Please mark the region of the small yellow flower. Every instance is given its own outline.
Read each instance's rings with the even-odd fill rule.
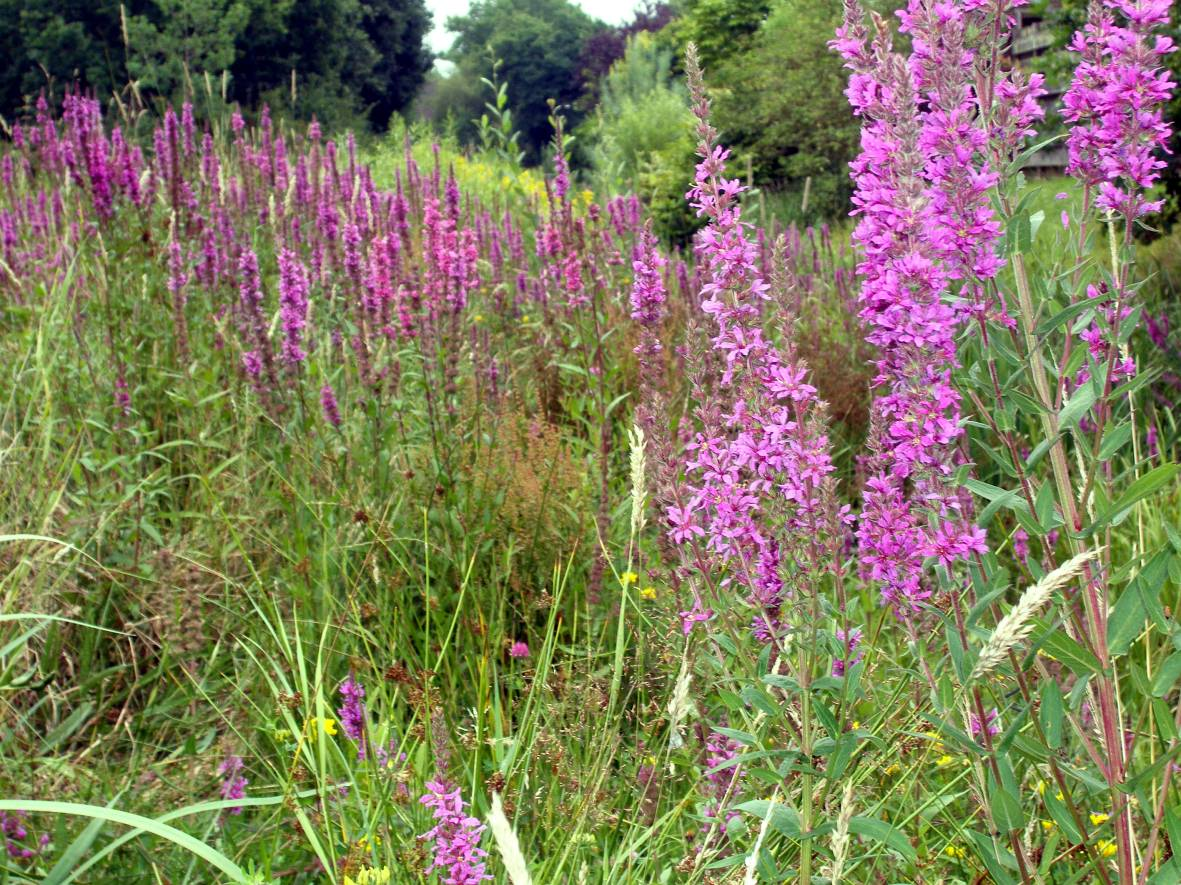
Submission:
[[[367,853],[371,851],[375,845],[380,846],[382,841],[380,835],[375,835],[371,841],[369,837],[363,836],[357,840],[356,844],[359,849]]]
[[[1056,826],[1055,822],[1051,820],[1041,820],[1040,824],[1043,831],[1048,832],[1052,831]]]
[[[321,719],[317,717],[313,717],[309,722],[309,731],[315,731],[318,726],[322,728],[324,733],[329,736],[335,736],[338,732],[336,721],[331,718],[327,718]]]
[[[474,315],[474,322],[478,324],[482,323],[484,320],[483,314],[478,313]]]
[[[655,600],[657,596],[657,592],[655,588],[651,586],[646,586],[639,591],[640,597],[646,600]]]
[[[944,853],[949,857],[956,859],[964,859],[967,855],[966,849],[962,846],[953,844],[949,844],[944,848]]]
[[[1096,848],[1101,857],[1108,858],[1114,856],[1117,852],[1117,847],[1115,843],[1105,839],[1102,839],[1097,842]]]
[[[895,775],[901,772],[901,766],[897,763],[892,763],[887,767],[885,768],[884,773],[889,776]]]
[[[347,875],[344,878],[344,885],[387,885],[391,880],[391,873],[388,867],[383,867],[379,869],[365,867],[358,871],[355,877]]]
[[[1062,791],[1058,791],[1055,796],[1055,798],[1059,801],[1064,801],[1064,795]]]
[[[1039,796],[1044,796],[1047,785],[1046,780],[1039,780],[1035,785],[1035,790]]]
[[[1089,816],[1092,825],[1098,827],[1109,819],[1110,815],[1105,813],[1098,813],[1092,812]]]
[[[645,763],[652,766],[656,765],[657,761],[656,756],[649,754],[644,759]]]
[[[855,731],[856,730],[860,728],[860,723],[857,719],[852,722],[852,727]]]
[[[944,754],[936,760],[936,766],[943,767],[952,763],[955,759],[950,755]]]
[[[632,584],[638,582],[638,575],[634,572],[629,571],[623,573],[621,576],[621,580],[624,585]]]

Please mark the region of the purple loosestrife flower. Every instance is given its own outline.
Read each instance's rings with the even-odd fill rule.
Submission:
[[[335,428],[339,428],[342,423],[342,419],[339,410],[337,399],[334,391],[329,383],[325,383],[321,388],[320,397],[321,406],[325,419]]]
[[[12,860],[28,861],[39,855],[49,842],[48,834],[44,834],[38,839],[37,848],[31,847],[27,841],[30,835],[27,826],[27,818],[25,812],[18,810],[10,813],[0,811],[0,836],[3,837],[7,854]]]
[[[847,670],[862,660],[863,654],[858,650],[862,639],[862,630],[858,628],[853,628],[848,631],[838,628],[836,632],[836,638],[841,643],[843,650],[842,657],[834,659],[832,667],[832,676],[845,676]]]
[[[337,715],[346,736],[358,744],[358,760],[365,760],[365,730],[366,714],[364,702],[365,688],[350,675],[340,686],[338,690],[343,703],[337,710]]]
[[[1067,141],[1069,156],[1067,172],[1089,187],[1099,186],[1098,206],[1133,219],[1160,209],[1161,201],[1145,201],[1142,191],[1154,186],[1166,164],[1154,152],[1165,149],[1171,130],[1162,113],[1174,86],[1170,73],[1162,67],[1162,59],[1175,49],[1171,38],[1153,32],[1168,25],[1172,0],[1105,0],[1091,3],[1087,24],[1073,36],[1069,49],[1081,57],[1070,87],[1063,98],[1063,118],[1072,124]]]
[[[656,239],[649,228],[645,228],[637,238],[633,263],[634,278],[630,299],[632,319],[641,327],[642,340],[635,352],[642,356],[654,356],[662,351],[659,339],[659,329],[662,321],[664,305],[667,297],[663,275],[668,262],[658,251]]]
[[[718,818],[726,804],[733,804],[739,783],[739,766],[734,762],[738,757],[742,746],[737,741],[711,729],[705,737],[705,777],[702,788],[707,798],[704,814],[708,819]],[[719,824],[723,834],[727,822],[738,816],[738,812],[728,808]],[[703,843],[698,850],[704,850],[711,846]]]
[[[433,843],[433,859],[428,871],[440,868],[444,885],[471,885],[494,878],[486,872],[484,859],[488,853],[478,846],[485,826],[476,819],[465,814],[466,805],[458,789],[442,779],[426,783],[427,793],[419,799],[422,804],[432,809],[436,826],[419,838]]]
[[[248,781],[242,773],[244,766],[242,758],[236,755],[228,755],[218,767],[218,773],[223,779],[219,789],[220,794],[225,801],[245,798],[245,792]],[[236,815],[241,814],[243,809],[241,806],[227,808],[229,814]]]
[[[257,380],[264,369],[271,384],[275,384],[275,375],[272,351],[268,336],[267,322],[263,309],[263,297],[257,257],[252,249],[244,249],[239,260],[240,284],[240,297],[249,331],[256,347],[243,355],[243,364],[249,374]]]
[[[115,403],[117,407],[125,417],[130,416],[132,411],[132,399],[129,391],[129,387],[124,375],[121,373],[116,377],[115,388]]]
[[[757,613],[754,619],[755,635],[769,642],[781,631],[780,612],[786,593],[780,564],[791,564],[796,579],[832,566],[813,554],[831,534],[829,499],[821,492],[833,467],[820,416],[822,407],[790,340],[782,351],[765,338],[760,320],[771,289],[757,269],[758,247],[749,239],[737,198],[744,189],[738,181],[723,177],[729,152],[718,144],[694,50],[690,51],[688,66],[700,139],[695,183],[686,196],[699,215],[709,222],[696,241],[696,252],[706,280],[701,289],[701,308],[717,327],[712,346],[723,366],[720,389],[728,413],[718,419],[701,410],[704,425],[687,447],[691,457],[686,466],[687,498],[666,510],[673,540],[694,542],[699,535],[708,551],[730,570],[729,583],[745,590]],[[710,615],[696,597],[692,609],[682,615],[685,629]]]
[[[185,287],[189,279],[181,246],[176,236],[174,217],[173,224],[173,235],[169,245],[169,276],[167,286],[172,298],[174,325],[179,353],[183,361],[188,361],[189,348],[187,324],[185,309],[187,299]]]
[[[979,716],[974,713],[970,715],[969,727],[971,735],[978,738],[983,736],[983,732],[986,730],[989,736],[997,736],[1000,732],[999,712],[995,707],[985,713],[983,727]]]
[[[307,322],[309,283],[307,271],[295,253],[284,247],[278,257],[281,322],[284,332],[282,351],[285,360],[291,367],[300,363],[307,357],[301,345],[302,334]]]
[[[963,5],[952,2],[939,4],[933,13],[915,2],[903,16],[904,27],[915,31],[915,52],[910,66],[892,49],[888,28],[879,20],[872,44],[859,5],[848,0],[845,21],[833,43],[852,71],[847,94],[862,123],[862,153],[851,166],[856,186],[853,210],[860,218],[853,238],[860,248],[861,310],[867,340],[879,350],[870,440],[871,456],[859,531],[863,575],[882,584],[883,599],[905,616],[931,594],[924,571],[924,557],[935,556],[946,566],[986,550],[983,532],[968,522],[947,485],[960,430],[959,395],[951,385],[951,370],[956,364],[955,337],[963,314],[946,302],[951,280],[968,280],[967,293],[973,299],[982,295],[981,283],[1000,268],[993,245],[999,232],[984,195],[996,178],[985,168],[971,165],[984,145],[983,135],[973,134],[967,78],[972,54],[964,48]],[[936,527],[930,529],[926,511],[936,514]]]

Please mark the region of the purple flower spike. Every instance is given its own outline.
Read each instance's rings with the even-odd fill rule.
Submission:
[[[433,842],[433,860],[428,870],[441,869],[443,877],[441,881],[447,885],[471,885],[494,878],[487,873],[483,859],[488,853],[478,846],[485,826],[476,819],[466,814],[466,806],[459,789],[442,780],[426,783],[427,792],[419,801],[433,810],[436,826],[418,838]]]

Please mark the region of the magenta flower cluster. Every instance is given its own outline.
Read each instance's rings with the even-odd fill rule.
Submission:
[[[908,60],[893,50],[887,28],[879,27],[871,40],[861,8],[851,0],[834,45],[852,72],[847,95],[862,123],[862,153],[852,165],[858,223],[854,238],[860,249],[861,309],[867,340],[879,350],[868,471],[858,535],[863,575],[881,585],[883,598],[905,616],[931,595],[933,582],[924,565],[929,558],[948,571],[987,550],[984,532],[975,525],[948,481],[958,464],[957,444],[962,436],[960,398],[950,379],[956,364],[956,337],[966,319],[995,311],[1004,320],[1004,306],[988,304],[988,283],[1002,267],[996,246],[1001,230],[987,196],[998,178],[987,157],[1005,162],[1028,134],[1037,115],[1041,81],[991,69],[992,81],[982,81],[973,41],[979,34],[1008,33],[1012,3],[949,2],[929,4],[913,0],[899,16],[914,45]],[[979,82],[991,82],[986,95],[978,91]],[[981,126],[981,117],[994,121],[992,129]],[[982,114],[987,102],[996,114]]]
[[[27,815],[22,811],[18,810],[11,813],[0,811],[0,836],[3,837],[7,854],[12,860],[28,861],[38,856],[50,842],[49,833],[43,833],[34,845],[29,841],[30,835],[27,825]]]
[[[1171,130],[1164,118],[1164,107],[1174,86],[1171,74],[1162,64],[1164,57],[1176,49],[1171,38],[1153,31],[1169,26],[1171,0],[1105,0],[1091,4],[1087,24],[1074,35],[1069,49],[1080,57],[1071,84],[1063,99],[1063,117],[1072,124],[1067,141],[1069,153],[1068,172],[1090,187],[1098,187],[1097,206],[1132,219],[1160,210],[1161,200],[1147,200],[1143,192],[1155,185],[1165,164],[1158,154],[1167,144]]]
[[[611,299],[620,307],[622,274],[642,226],[639,199],[623,196],[576,212],[569,199],[569,174],[561,160],[548,209],[495,216],[444,167],[436,148],[434,169],[420,169],[409,144],[393,187],[383,190],[359,158],[351,136],[340,148],[313,122],[304,133],[283,130],[264,108],[255,127],[234,113],[227,145],[217,145],[210,131],[201,132],[191,105],[166,111],[146,155],[116,126],[105,128],[100,102],[72,92],[58,120],[42,100],[35,121],[12,124],[13,149],[0,162],[4,191],[22,196],[0,206],[0,291],[20,302],[41,283],[60,279],[87,295],[85,281],[68,272],[79,252],[132,228],[146,255],[162,255],[179,361],[222,364],[222,349],[229,358],[228,386],[245,379],[273,417],[314,410],[319,392],[320,415],[329,427],[344,427],[352,407],[389,397],[408,363],[424,375],[433,414],[454,415],[463,360],[472,361],[482,396],[501,394],[504,337],[495,332],[537,312],[550,324],[555,303],[573,310]],[[135,389],[135,351],[115,340],[114,370]],[[119,412],[131,412],[121,388],[110,396]],[[484,328],[469,306],[480,295]]]
[[[341,705],[337,710],[337,715],[346,736],[357,744],[358,761],[366,758],[366,742],[365,726],[367,716],[364,702],[365,688],[351,675],[341,683],[338,690],[341,700]]]
[[[472,885],[493,878],[486,872],[484,860],[488,853],[478,846],[486,825],[466,813],[466,805],[458,788],[444,780],[437,780],[426,783],[427,792],[419,801],[432,810],[436,826],[418,838],[432,842],[433,856],[429,870],[440,869],[444,885]]]
[[[694,86],[700,139],[695,181],[686,198],[707,224],[697,237],[695,249],[703,279],[701,309],[716,325],[712,346],[720,361],[725,414],[719,409],[701,411],[703,427],[688,445],[685,496],[667,511],[671,538],[677,543],[700,543],[730,571],[727,580],[745,591],[756,612],[752,628],[761,641],[769,642],[782,633],[781,609],[789,591],[784,581],[782,539],[816,539],[828,533],[829,517],[821,491],[826,478],[833,470],[826,433],[813,416],[819,404],[816,388],[807,381],[807,371],[790,346],[782,350],[765,336],[761,317],[772,290],[759,271],[760,254],[742,219],[738,198],[745,188],[736,180],[724,177],[729,152],[717,143],[717,134],[709,122],[709,107],[700,84]],[[681,613],[685,631],[711,615],[696,596],[693,608]],[[636,271],[643,301],[648,300],[658,266]]]
[[[248,779],[243,775],[244,765],[243,759],[237,755],[229,755],[219,764],[218,773],[223,779],[219,789],[222,800],[236,800],[245,798]],[[242,813],[243,808],[239,806],[228,807],[228,813],[232,815],[238,815]]]

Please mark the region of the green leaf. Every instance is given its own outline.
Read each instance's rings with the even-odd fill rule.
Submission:
[[[1174,463],[1167,463],[1159,466],[1133,482],[1107,512],[1106,520],[1111,520],[1123,511],[1130,509],[1135,503],[1148,496],[1163,486],[1172,482],[1181,467]]]
[[[731,728],[718,726],[714,726],[712,730],[724,736],[736,740],[746,746],[751,746],[758,743],[757,737],[747,732]]]
[[[1016,860],[1008,850],[996,844],[988,835],[972,831],[965,831],[975,845],[977,855],[983,862],[990,876],[992,882],[1002,885],[1014,885],[1015,880],[1005,869],[1017,870]]]
[[[245,872],[229,858],[183,831],[149,818],[113,809],[76,803],[19,799],[21,800],[0,800],[0,811],[21,811],[27,813],[57,814],[93,818],[111,823],[124,825],[168,840],[195,855],[231,878],[235,882],[244,883],[248,880]]]
[[[1170,554],[1162,551],[1154,557],[1119,596],[1109,618],[1108,627],[1108,644],[1111,654],[1115,656],[1126,654],[1132,643],[1140,634],[1147,619],[1151,616],[1164,630],[1168,629],[1159,600],[1159,594],[1167,574]]]
[[[1156,698],[1162,698],[1171,691],[1173,686],[1181,676],[1181,651],[1173,653],[1161,666],[1154,676],[1152,684],[1152,696]]]
[[[799,813],[780,801],[772,803],[768,800],[750,800],[736,806],[736,810],[750,814],[761,821],[767,818],[770,811],[770,825],[782,834],[791,838],[798,838],[802,832]]]
[[[1100,672],[1102,668],[1099,661],[1093,654],[1067,635],[1063,628],[1054,628],[1041,637],[1036,645],[1046,653],[1067,666],[1077,675],[1092,675]]]
[[[876,818],[861,816],[853,816],[849,822],[849,831],[885,845],[911,862],[917,862],[917,854],[902,832],[889,824]]]
[[[1097,399],[1097,394],[1093,385],[1085,384],[1076,390],[1063,406],[1059,416],[1060,424],[1064,430],[1074,428],[1092,407]]]
[[[1038,717],[1048,745],[1051,749],[1057,749],[1061,747],[1063,735],[1063,725],[1065,714],[1061,692],[1056,682],[1051,679],[1047,679],[1041,684],[1040,699],[1040,707]]]
[[[989,804],[994,819],[999,827],[1003,830],[1009,832],[1022,829],[1025,825],[1025,817],[1018,799],[1003,785],[996,784],[990,776],[988,788],[989,792]]]
[[[1078,843],[1082,841],[1082,836],[1064,801],[1057,798],[1058,791],[1054,782],[1050,782],[1046,787],[1043,799],[1051,817],[1067,837],[1071,843]]]
[[[1104,435],[1099,452],[1099,459],[1105,461],[1110,459],[1124,447],[1131,439],[1133,428],[1130,421],[1126,421],[1108,431]]]

